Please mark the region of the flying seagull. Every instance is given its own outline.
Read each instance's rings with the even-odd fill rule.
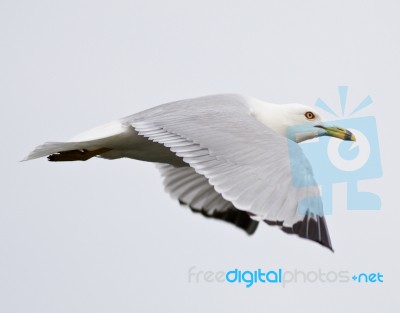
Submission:
[[[95,156],[107,159],[129,158],[156,163],[163,177],[166,191],[192,210],[208,217],[226,221],[244,230],[252,235],[261,221],[277,226],[284,231],[315,241],[333,251],[323,212],[319,188],[314,179],[311,166],[299,146],[299,142],[321,136],[329,136],[355,141],[353,133],[339,127],[326,125],[314,108],[300,104],[272,104],[250,97],[231,94],[200,97],[163,104],[84,132],[66,142],[47,142],[33,150],[24,160],[29,160],[47,156],[49,161],[85,161]],[[297,127],[297,131],[288,131]]]

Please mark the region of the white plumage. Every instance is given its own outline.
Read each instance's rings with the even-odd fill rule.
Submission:
[[[66,142],[48,142],[36,148],[25,160],[48,156],[50,161],[86,160],[94,156],[110,159],[115,159],[124,157],[157,163],[163,176],[166,189],[172,196],[196,212],[235,224],[250,234],[256,230],[259,221],[278,226],[283,230],[317,242],[332,249],[325,221],[318,187],[314,180],[311,167],[297,143],[318,136],[328,135],[347,140],[355,140],[351,133],[343,129],[324,125],[319,115],[310,107],[298,104],[279,105],[266,103],[256,99],[237,95],[216,95],[168,103],[112,122],[80,134]],[[292,185],[293,170],[303,180],[302,187]],[[292,137],[287,128],[302,125],[301,132]]]

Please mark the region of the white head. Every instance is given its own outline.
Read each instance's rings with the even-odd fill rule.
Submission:
[[[320,114],[313,108],[309,106],[295,103],[279,105],[261,102],[255,102],[250,105],[252,114],[262,123],[276,132],[296,142],[301,142],[305,140],[312,139],[321,136],[329,136],[336,137],[343,140],[348,140],[355,141],[355,136],[347,130],[339,127],[326,125],[323,121]]]

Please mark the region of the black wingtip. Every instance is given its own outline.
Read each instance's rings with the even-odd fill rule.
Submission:
[[[197,212],[201,213],[205,217],[218,219],[230,223],[243,230],[249,235],[254,234],[258,227],[259,222],[252,219],[250,217],[247,213],[236,209],[229,209],[223,212],[216,212],[209,214],[203,211],[198,211],[192,210],[193,212]]]
[[[259,222],[251,219],[248,213],[243,211],[238,210],[233,207],[226,210],[222,212],[216,211],[210,213],[206,211],[193,208],[189,207],[194,213],[199,213],[208,218],[212,218],[230,223],[243,230],[249,235],[254,234],[258,227]],[[187,203],[183,202],[184,201],[179,200],[179,204],[187,206]]]
[[[312,217],[307,213],[302,220],[296,223],[291,227],[283,226],[283,221],[272,221],[264,220],[268,225],[279,226],[281,230],[289,234],[295,234],[302,238],[311,240],[331,250],[334,254],[334,250],[331,243],[325,219],[323,216],[314,216]]]

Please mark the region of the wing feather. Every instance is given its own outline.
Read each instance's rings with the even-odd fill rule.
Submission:
[[[270,224],[277,225],[283,230],[315,241],[331,249],[332,248],[323,213],[319,190],[314,178],[310,164],[297,144],[274,132],[259,122],[252,116],[248,106],[250,99],[234,95],[220,95],[199,98],[166,104],[123,119],[122,123],[129,123],[142,136],[164,145],[181,158],[198,174],[203,176],[224,201],[231,203],[233,208],[246,212],[259,220],[264,220]],[[193,189],[173,189],[173,192],[186,194]],[[193,199],[185,199],[189,204]],[[199,186],[189,185],[194,188]]]
[[[166,191],[170,193],[173,198],[178,199],[181,204],[186,205],[194,212],[200,213],[204,216],[226,221],[235,225],[243,229],[249,234],[254,233],[257,227],[258,222],[251,219],[248,214],[236,209],[231,202],[224,199],[221,194],[215,191],[214,187],[210,185],[207,178],[200,174],[196,173],[194,169],[190,167],[176,167],[164,164],[159,164],[158,167],[164,178],[164,184]]]

